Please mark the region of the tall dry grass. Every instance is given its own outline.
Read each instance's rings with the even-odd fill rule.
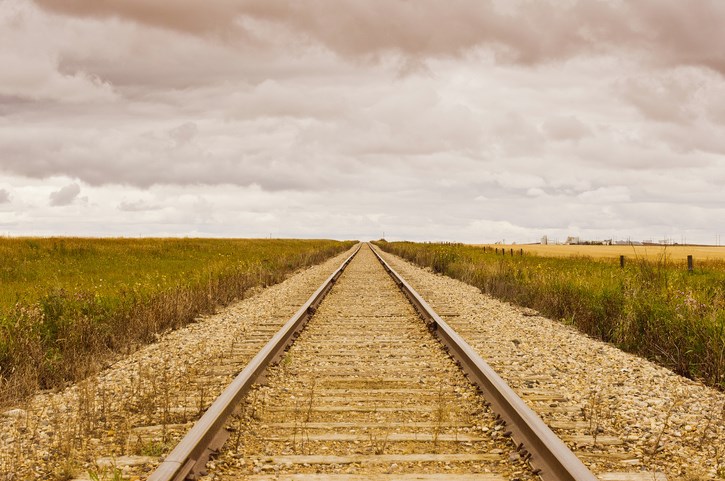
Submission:
[[[350,247],[353,243],[321,240],[97,239],[55,238],[47,239],[22,239],[2,238],[0,242],[0,405],[15,401],[37,390],[62,386],[65,382],[81,379],[96,371],[119,353],[127,352],[154,339],[161,332],[182,326],[203,313],[208,313],[241,297],[251,288],[278,283],[292,270],[317,263]]]
[[[653,360],[684,376],[701,380],[712,386],[725,390],[725,263],[718,261],[702,263],[692,272],[688,272],[684,261],[671,262],[666,254],[655,260],[639,259],[627,262],[624,269],[620,268],[618,260],[597,260],[589,258],[548,258],[531,255],[501,255],[492,250],[475,246],[378,241],[377,245],[386,251],[480,288],[482,292],[504,300],[535,309],[550,317],[572,324],[587,334]]]

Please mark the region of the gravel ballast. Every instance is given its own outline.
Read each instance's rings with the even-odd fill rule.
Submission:
[[[154,467],[236,374],[309,297],[352,251],[350,250],[313,267],[297,272],[281,283],[249,293],[247,298],[183,328],[164,334],[154,344],[143,347],[97,375],[61,391],[40,393],[21,405],[0,413],[0,481],[35,479],[90,479],[89,472],[112,480],[114,471],[129,479],[142,479]]]
[[[155,344],[140,349],[94,377],[63,390],[38,394],[26,403],[0,413],[0,481],[35,479],[90,479],[89,472],[109,477],[116,469],[127,479],[144,479],[231,379],[345,258],[350,251],[295,275],[193,324],[161,336]],[[662,473],[670,480],[725,479],[725,394],[681,377],[664,368],[583,335],[571,327],[482,294],[477,288],[420,268],[391,255],[382,255],[497,371],[548,422],[556,421],[549,412],[580,410],[596,427],[600,442],[610,438],[622,441],[620,462],[634,463],[626,469]],[[595,458],[581,457],[596,474],[605,469]],[[591,453],[577,440],[566,442],[578,453]],[[566,399],[553,402],[541,393],[559,392]],[[535,401],[537,394],[547,398],[543,404]]]
[[[263,385],[258,385],[241,409],[243,414],[227,424],[234,429],[231,437],[202,480],[229,480],[249,479],[272,481],[278,477],[305,480],[308,476],[326,474],[329,481],[341,481],[356,478],[394,481],[406,476],[427,476],[444,481],[461,481],[465,477],[497,481],[537,479],[492,413],[485,405],[485,400],[427,329],[413,308],[367,246],[363,246],[339,279],[280,363],[267,371]]]
[[[725,479],[725,394],[702,384],[682,377],[649,361],[624,352],[611,345],[590,338],[570,326],[541,316],[534,311],[499,301],[460,281],[421,268],[390,254],[382,253],[385,259],[429,302],[434,309],[476,349],[514,390],[520,393],[531,388],[533,379],[537,389],[560,392],[567,397],[567,405],[580,408],[590,419],[594,416],[602,434],[623,440],[623,448],[642,470],[662,473],[670,480]],[[583,458],[595,474],[601,469]],[[536,411],[541,406],[530,402]],[[569,441],[572,450],[578,447]]]

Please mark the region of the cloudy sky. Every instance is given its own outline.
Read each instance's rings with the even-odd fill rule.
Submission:
[[[388,239],[531,242],[541,237],[628,238],[714,243],[725,228],[725,2],[719,0],[304,0],[0,0],[0,235],[196,236],[378,238],[384,234]]]

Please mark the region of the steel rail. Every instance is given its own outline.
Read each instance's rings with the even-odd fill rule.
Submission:
[[[151,481],[181,481],[189,479],[195,479],[202,474],[209,457],[219,450],[229,435],[223,427],[230,415],[237,409],[239,404],[253,384],[266,369],[280,358],[282,354],[294,340],[347,266],[359,251],[361,243],[357,248],[270,340],[235,378],[166,458],[147,479]]]
[[[382,257],[377,251],[377,247],[371,245],[371,249],[385,269],[451,354],[459,363],[471,381],[479,387],[494,411],[505,424],[505,435],[512,437],[520,454],[534,468],[536,473],[545,481],[597,481],[597,479],[563,442],[551,430],[541,419],[474,350],[471,346],[452,329],[431,307]]]

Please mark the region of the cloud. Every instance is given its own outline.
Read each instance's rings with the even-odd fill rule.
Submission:
[[[490,130],[492,137],[491,141],[495,144],[497,148],[504,152],[509,156],[514,157],[526,156],[533,152],[540,150],[544,139],[540,132],[528,117],[518,112],[507,112],[497,117],[492,123]]]
[[[192,122],[186,122],[170,130],[169,131],[169,137],[176,141],[177,146],[184,144],[188,142],[194,138],[198,132],[198,128],[196,123]]]
[[[697,0],[685,3],[675,0],[642,0],[631,5],[634,16],[630,22],[638,24],[640,34],[637,38],[654,54],[655,58],[669,65],[698,65],[706,67],[725,75],[725,52],[717,46],[725,43],[725,31],[722,27],[722,22],[725,15],[725,3],[718,0]]]
[[[78,196],[81,190],[79,185],[77,183],[73,183],[63,187],[57,191],[52,192],[49,196],[51,206],[63,206],[71,204]]]
[[[0,189],[0,204],[10,203],[11,198],[10,197],[10,193],[5,189]]]
[[[562,141],[571,140],[575,141],[591,135],[591,129],[582,122],[573,116],[557,116],[545,121],[542,127],[544,133],[553,139]]]
[[[13,195],[2,207],[2,223],[16,223],[11,232],[207,235],[373,236],[475,240],[522,237],[537,240],[548,229],[563,239],[572,228],[606,237],[654,225],[645,214],[658,206],[702,235],[725,213],[722,198],[725,109],[725,79],[722,67],[725,5],[715,1],[622,0],[483,0],[421,1],[343,0],[339,2],[270,0],[220,0],[206,4],[189,0],[36,0],[4,0],[0,15],[0,65],[11,67],[0,71],[0,185]],[[62,210],[48,204],[48,192],[74,207]]]
[[[630,191],[628,187],[622,186],[609,186],[607,187],[602,187],[579,194],[578,198],[587,203],[611,204],[624,203],[631,201]]]
[[[0,11],[0,45],[13,46],[9,48],[0,48],[0,63],[3,67],[0,71],[0,96],[37,100],[51,100],[55,102],[72,103],[91,101],[101,101],[112,102],[117,98],[112,86],[97,76],[84,71],[73,71],[65,72],[60,70],[60,52],[58,46],[47,41],[47,35],[57,29],[53,23],[23,2],[8,0]]]
[[[70,15],[109,17],[114,17],[155,26],[199,34],[207,32],[229,30],[234,28],[236,17],[242,12],[240,5],[246,3],[233,0],[217,0],[206,5],[202,5],[192,0],[157,0],[153,2],[149,2],[142,0],[114,0],[101,2],[78,0],[36,0],[37,4],[50,10]]]
[[[654,61],[670,65],[702,65],[725,74],[725,52],[718,47],[725,43],[725,31],[720,27],[725,7],[719,0],[695,0],[685,3],[675,0],[644,0],[632,3],[611,1],[578,1],[572,2],[520,0],[502,3],[491,0],[453,0],[444,4],[435,0],[421,0],[414,2],[379,0],[340,0],[332,10],[327,2],[316,0],[302,3],[291,0],[223,0],[201,3],[190,0],[159,0],[151,3],[141,0],[36,0],[37,4],[49,10],[75,16],[113,17],[156,27],[197,35],[237,39],[245,43],[256,42],[272,29],[293,34],[302,42],[315,42],[344,57],[357,58],[379,58],[390,51],[411,59],[461,55],[480,47],[491,48],[502,60],[525,64],[534,64],[617,50],[635,50],[651,55]]]
[[[692,121],[695,117],[694,107],[692,103],[700,86],[696,78],[669,73],[663,76],[655,76],[649,75],[636,78],[629,78],[620,85],[619,89],[623,98],[638,109],[640,113],[649,119],[661,122],[684,123]]]
[[[132,201],[133,202],[124,201],[119,204],[119,210],[126,212],[137,212],[158,210],[162,208],[161,206],[150,204],[142,200]]]
[[[542,177],[535,175],[509,171],[508,170],[501,173],[493,173],[489,175],[489,178],[504,188],[520,190],[527,190],[543,187],[546,182]]]

